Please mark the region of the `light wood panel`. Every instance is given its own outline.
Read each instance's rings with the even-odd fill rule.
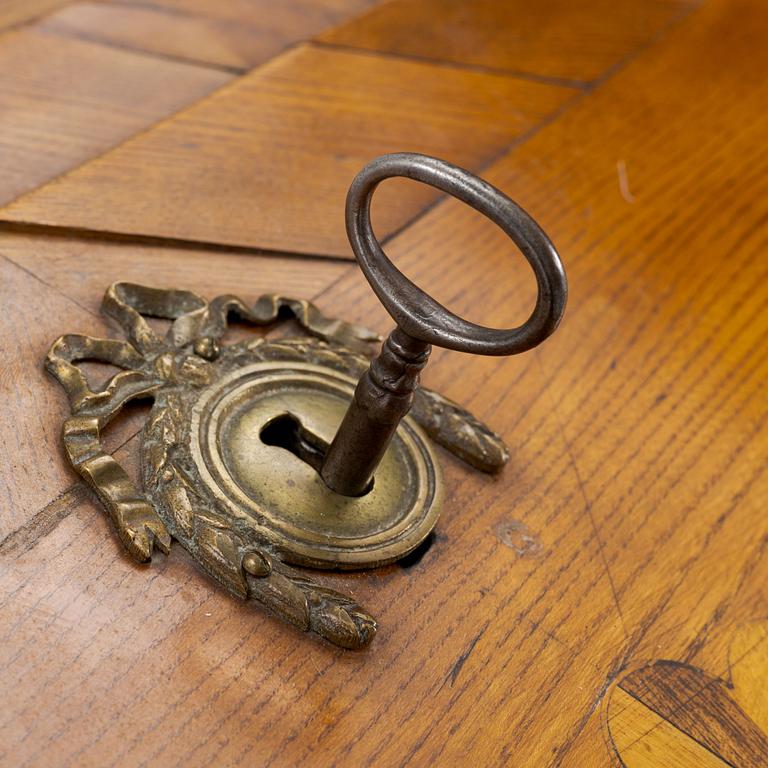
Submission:
[[[765,684],[765,671],[768,667],[768,620],[749,622],[739,628],[731,644],[728,661],[729,675],[733,688],[733,696],[753,721],[764,733],[768,733],[768,690]]]
[[[674,766],[678,768],[724,768],[729,765],[690,737],[677,729],[639,701],[620,689],[614,693],[612,704],[617,711],[611,722],[617,737],[616,745],[625,768],[658,768],[662,766]]]
[[[571,0],[539,0],[533,3],[521,0],[393,0],[323,35],[320,39],[329,43],[432,60],[587,83],[605,74],[696,4],[695,0],[588,0],[576,3]]]
[[[0,203],[5,203],[114,146],[121,141],[212,91],[231,78],[228,74],[195,66],[160,60],[87,42],[62,38],[31,29],[23,29],[0,36],[0,109],[3,125],[0,135]]]
[[[727,765],[749,768],[760,768],[768,762],[768,738],[734,700],[726,682],[710,675],[698,668],[666,659],[636,669],[623,677],[613,695],[612,700],[619,691],[623,691],[658,715],[668,724],[700,745]],[[649,734],[647,730],[638,734],[637,739],[624,746],[616,744],[623,761],[631,767],[633,762],[626,759],[630,748],[641,752]],[[621,704],[611,700],[609,715],[621,709]],[[617,722],[609,720],[611,735],[617,733]],[[684,765],[697,765],[689,759]]]
[[[65,401],[44,374],[42,362],[48,346],[62,331],[62,321],[72,324],[74,330],[88,333],[99,332],[101,324],[94,316],[3,257],[0,248],[0,294],[3,309],[2,332],[3,365],[0,380],[3,404],[0,414],[0,430],[3,436],[4,455],[0,468],[0,485],[2,489],[2,503],[0,507],[0,540],[24,523],[73,482],[73,474],[63,462],[59,442],[60,426],[54,416],[65,408]]]
[[[181,114],[0,212],[0,218],[12,220],[321,254],[350,255],[344,228],[344,201],[349,183],[365,162],[386,151],[416,150],[434,154],[477,168],[572,97],[572,91],[499,76],[465,72],[367,55],[304,47],[283,55]],[[436,198],[430,190],[411,184],[394,182],[385,189],[377,225],[382,234],[391,233]]]
[[[35,19],[65,4],[68,0],[0,0],[0,30]]]
[[[751,622],[738,628],[731,644],[729,680],[718,678],[697,667],[670,660],[663,660],[643,665],[624,674],[610,694],[606,712],[607,732],[611,743],[625,768],[640,768],[653,765],[670,765],[694,768],[701,765],[738,766],[742,768],[759,768],[768,762],[768,737],[763,729],[768,693],[763,683],[768,657],[765,652],[766,622]]]
[[[243,70],[267,60],[291,44],[318,33],[373,4],[373,0],[321,0],[308,3],[297,0],[250,0],[246,3],[221,2],[213,3],[174,2],[132,3],[122,0],[118,3],[82,2],[71,4],[45,19],[44,28],[66,35],[94,40],[129,49],[215,66]]]
[[[3,489],[3,502],[0,506],[0,541],[41,513],[43,521],[47,519],[46,506],[78,480],[64,460],[58,434],[69,409],[62,389],[43,371],[42,362],[50,344],[62,333],[85,333],[98,336],[120,335],[99,317],[99,306],[106,287],[116,280],[132,280],[159,287],[182,287],[209,296],[232,292],[250,301],[262,293],[278,291],[308,299],[333,282],[349,265],[327,262],[316,264],[293,258],[265,257],[101,243],[86,240],[30,237],[23,235],[0,234],[0,295],[3,308],[2,345],[4,356],[1,381],[4,406],[0,411],[0,433],[4,435],[5,459],[0,465],[0,485]],[[119,422],[109,445],[114,447],[140,427],[146,411]]]
[[[316,26],[330,26],[355,13],[362,13],[365,9],[375,5],[382,0],[283,0],[279,3],[275,3],[270,0],[219,0],[214,5],[208,0],[152,0],[151,6],[179,14],[191,15],[206,19],[233,22],[256,27],[267,25],[274,30],[296,28],[304,24],[312,24]],[[150,4],[143,0],[104,0],[120,5],[140,6]]]

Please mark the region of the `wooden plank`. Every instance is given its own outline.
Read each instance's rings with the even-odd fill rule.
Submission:
[[[285,293],[302,298],[312,298],[351,269],[345,262],[326,260],[310,260],[293,256],[261,255],[195,248],[175,247],[108,242],[70,236],[51,237],[23,234],[3,233],[0,237],[1,254],[93,313],[98,313],[103,293],[107,286],[117,280],[137,282],[163,288],[179,287],[207,296],[229,293],[255,295],[267,292]]]
[[[188,61],[238,70],[244,70],[266,61],[291,44],[316,34],[373,4],[373,0],[325,0],[309,3],[298,0],[282,0],[279,4],[269,0],[250,0],[246,3],[210,3],[200,4],[168,1],[149,5],[141,2],[133,4],[121,0],[121,3],[80,2],[69,5],[44,20],[44,28],[66,35],[93,40],[120,47]]]
[[[610,716],[610,727],[615,740],[614,745],[621,757],[623,765],[627,768],[659,768],[665,766],[680,768],[724,768],[729,765],[666,721],[651,709],[618,687],[612,694]]]
[[[0,30],[36,19],[65,4],[69,0],[0,0]]]
[[[675,645],[704,644],[715,631],[733,633],[731,604],[758,615],[765,602],[766,499],[766,331],[764,261],[768,214],[763,187],[768,163],[759,138],[767,130],[765,114],[753,108],[768,96],[751,57],[723,59],[727,51],[752,49],[768,31],[760,3],[715,3],[700,11],[665,41],[487,172],[492,183],[511,191],[545,226],[566,257],[573,292],[563,328],[529,362],[493,360],[449,363],[450,355],[436,355],[425,378],[431,384],[472,407],[510,437],[514,458],[527,468],[551,467],[551,477],[526,483],[506,475],[500,489],[504,507],[551,542],[546,572],[570,571],[568,534],[557,536],[562,516],[578,515],[590,519],[618,601],[602,605],[619,611],[627,638],[620,642],[597,621],[585,619],[580,639],[591,654],[614,653],[600,674],[607,682],[615,669],[668,640]],[[387,249],[397,264],[449,306],[490,325],[514,325],[520,318],[508,309],[531,295],[524,268],[508,263],[503,238],[456,204],[441,205],[396,239]],[[441,737],[428,737],[413,759],[428,763],[473,749],[472,729],[460,723],[470,705],[429,712],[441,725]],[[335,286],[331,296],[343,296],[353,315],[386,328],[384,312],[371,309],[371,297],[359,278],[350,276]],[[540,742],[542,757],[554,748],[563,762],[582,727],[580,717],[600,702],[579,697],[567,699],[572,724],[556,742]],[[502,504],[481,504],[474,527],[462,530],[479,548]],[[572,765],[599,764],[606,752],[598,729]],[[565,593],[572,611],[596,610],[591,592],[572,587]],[[560,473],[569,467],[578,473],[579,485],[562,496]],[[522,603],[546,602],[543,575],[538,594],[531,578]],[[489,694],[481,704],[487,719],[505,705]],[[384,747],[369,730],[357,756]],[[547,619],[542,626],[568,643],[571,633]],[[537,526],[527,517],[542,503],[553,505]],[[531,415],[545,401],[558,417]],[[467,252],[478,269],[466,285]],[[494,680],[498,672],[492,661],[481,673]],[[547,448],[530,450],[530,439],[541,440]],[[714,141],[723,131],[730,137],[727,146]],[[689,98],[693,75],[702,86]],[[536,726],[518,738],[536,739]]]
[[[731,644],[728,662],[734,697],[754,722],[764,733],[768,733],[768,694],[765,683],[765,675],[768,668],[768,621],[752,621],[739,628]]]
[[[365,162],[386,151],[413,150],[439,155],[473,168],[481,165],[572,97],[571,90],[500,77],[372,56],[303,47],[287,53],[188,110],[0,212],[0,218],[10,220],[319,254],[350,255],[343,223],[344,200],[349,183]],[[386,184],[376,225],[382,234],[391,233],[437,197],[432,191],[408,182]]]
[[[696,667],[669,661],[658,661],[627,674],[619,683],[621,689],[648,707],[677,729],[719,757],[728,765],[737,765],[746,768],[759,768],[768,762],[768,739],[749,717],[731,697],[725,684]]]
[[[66,39],[31,29],[23,29],[0,36],[0,110],[3,116],[3,130],[0,136],[0,203],[5,203],[112,147],[145,127],[209,93],[231,78],[228,74],[195,66],[160,60],[87,42]]]
[[[382,764],[407,761],[413,747],[433,730],[441,741],[449,724],[428,718],[452,704],[464,710],[468,702],[502,691],[508,706],[493,720],[465,713],[465,727],[475,733],[487,756],[502,749],[508,738],[511,712],[556,714],[558,707],[548,694],[552,674],[564,677],[573,692],[585,684],[592,666],[518,615],[519,606],[506,606],[492,622],[471,609],[477,583],[454,598],[470,612],[463,627],[448,619],[451,608],[434,599],[435,553],[428,553],[428,566],[407,570],[394,566],[371,576],[340,575],[326,580],[341,585],[378,612],[384,622],[375,646],[364,654],[351,654],[311,641],[270,617],[214,590],[179,548],[147,568],[136,567],[120,554],[103,514],[89,500],[76,507],[53,532],[28,552],[16,554],[0,575],[3,606],[2,657],[9,696],[0,720],[0,741],[18,761],[38,764],[50,759],[86,765],[154,763],[199,766],[218,764],[297,765],[296,756],[311,750],[312,765],[358,765],[358,755],[373,747],[371,734],[358,741],[358,724],[349,732],[350,721],[371,724]],[[508,665],[503,677],[487,678],[488,664],[503,661]],[[499,557],[511,566],[517,555],[499,544]],[[398,721],[389,723],[387,744],[379,743],[389,711]],[[12,685],[18,679],[45,681],[45,685]],[[562,723],[555,718],[549,736],[555,740]],[[439,643],[424,641],[437,627]],[[34,716],[41,706],[48,712],[44,719]],[[314,740],[329,745],[315,753]],[[536,752],[533,742],[519,754]],[[473,545],[469,542],[460,547],[468,555]],[[487,763],[502,764],[502,754]],[[293,733],[293,749],[284,745]]]
[[[117,280],[133,280],[159,287],[182,287],[209,296],[231,292],[252,300],[264,292],[278,291],[310,298],[348,269],[348,265],[326,262],[316,264],[293,258],[261,257],[179,249],[163,249],[63,239],[4,234],[0,236],[0,292],[5,320],[0,331],[5,359],[2,376],[3,409],[0,418],[0,431],[3,435],[6,459],[0,463],[0,485],[3,489],[3,502],[0,506],[0,541],[43,511],[47,504],[79,480],[64,461],[58,433],[68,408],[62,389],[43,371],[42,362],[50,344],[62,333],[85,333],[100,336],[117,334],[98,316],[101,298],[107,286]],[[146,408],[117,424],[117,433],[109,444],[113,447],[138,429],[146,413]]]
[[[210,589],[180,551],[142,570],[121,556],[102,514],[87,500],[75,505],[29,552],[17,548],[0,574],[4,713],[0,717],[0,741],[21,763],[179,764],[453,765],[471,758],[485,765],[617,765],[595,720],[611,682],[632,662],[661,647],[701,655],[734,631],[733,618],[766,606],[766,397],[765,245],[768,240],[766,124],[765,39],[768,30],[761,0],[713,0],[656,46],[484,174],[515,197],[541,221],[566,258],[572,296],[562,328],[544,346],[516,360],[473,359],[436,350],[424,381],[469,406],[509,438],[513,460],[499,478],[480,477],[446,458],[447,505],[435,543],[417,566],[332,578],[381,617],[381,634],[365,654],[350,654],[320,645]],[[532,295],[531,276],[494,229],[459,205],[441,204],[387,245],[395,262],[449,306],[487,324],[510,325],[523,317]],[[324,308],[384,329],[390,325],[359,274],[352,270],[319,299]],[[537,557],[524,557],[504,543],[498,528],[512,519],[541,543]],[[668,739],[650,745],[661,760]]]
[[[324,42],[434,61],[440,61],[584,83],[595,80],[652,40],[661,31],[696,4],[696,0],[654,0],[638,3],[633,0],[593,0],[577,3],[566,0],[545,0],[534,3],[517,0],[502,2],[492,0],[394,0],[319,36]]]
[[[72,38],[89,40],[124,49],[233,70],[245,70],[250,63],[256,64],[282,49],[279,40],[236,22],[222,22],[185,14],[172,14],[153,6],[129,5],[88,2],[69,5],[45,19],[41,25],[45,30]]]
[[[301,24],[306,24],[331,26],[347,16],[358,13],[382,1],[380,0],[282,0],[278,5],[268,0],[220,0],[213,5],[207,0],[152,0],[151,5],[179,15],[191,15],[209,19],[232,22],[255,27],[267,25],[274,30],[298,28]],[[140,6],[150,4],[143,0],[106,0],[115,4]]]
[[[4,405],[0,412],[0,431],[3,435],[4,455],[0,468],[0,485],[3,489],[0,507],[0,540],[29,519],[75,481],[75,476],[62,460],[59,436],[64,399],[46,376],[41,365],[49,344],[62,332],[61,321],[72,323],[75,329],[87,333],[99,332],[100,322],[74,303],[2,257],[0,261],[0,294],[3,308],[2,343],[4,361],[0,383]]]
[[[684,647],[722,614],[722,600],[745,591],[743,577],[751,587],[741,606],[765,606],[764,579],[756,578],[764,550],[765,445],[766,315],[762,277],[766,211],[762,189],[751,182],[765,179],[765,159],[758,150],[766,122],[750,106],[766,99],[763,80],[752,75],[751,60],[739,59],[722,69],[709,56],[760,40],[766,23],[757,6],[741,2],[732,11],[720,3],[699,12],[656,51],[649,53],[487,172],[488,179],[511,192],[541,220],[566,258],[572,285],[565,323],[545,349],[563,349],[563,357],[546,368],[552,400],[557,403],[570,452],[563,445],[547,459],[556,464],[577,460],[585,494],[561,498],[556,508],[585,503],[595,520],[634,644],[671,639],[649,631],[653,620]],[[505,316],[514,294],[503,286],[518,277],[503,264],[505,242],[490,229],[484,236],[468,211],[448,204],[401,236],[391,249],[395,261],[448,305],[472,312],[476,321],[509,325],[521,318]],[[505,368],[497,361],[473,361],[478,372],[439,381],[457,400]],[[457,287],[468,254],[492,276],[493,286],[474,275],[472,290]],[[731,140],[715,153],[706,140],[726,125]],[[704,84],[695,101],[685,97],[693,72]],[[427,254],[439,252],[444,279],[436,279]],[[738,99],[716,109],[726,91]],[[655,614],[666,605],[670,616]],[[357,293],[345,292],[352,305]]]
[[[580,454],[584,482],[627,623],[631,626],[638,659],[651,653],[691,662],[721,652],[711,669],[722,670],[727,646],[714,643],[718,637],[730,637],[738,622],[763,614],[767,605],[765,503],[768,492],[766,469],[766,295],[763,278],[767,211],[762,190],[751,184],[752,172],[764,177],[765,161],[756,138],[766,130],[762,115],[734,108],[732,99],[766,100],[765,84],[753,76],[746,58],[735,60],[721,72],[710,58],[738,46],[755,44],[768,31],[760,5],[740,2],[730,9],[719,3],[700,11],[695,22],[674,38],[682,54],[675,64],[658,59],[624,83],[638,107],[659,116],[682,102],[686,108],[652,138],[628,140],[631,111],[615,132],[613,122],[602,137],[604,163],[578,167],[595,180],[584,193],[594,202],[599,188],[614,189],[617,203],[613,229],[605,234],[593,230],[591,217],[578,237],[575,256],[595,263],[595,251],[608,258],[607,271],[621,266],[624,282],[614,293],[602,291],[594,304],[605,313],[598,323],[582,326],[592,341],[623,349],[612,369],[607,356],[585,383],[591,388],[564,398],[564,422],[575,445],[591,445]],[[578,405],[579,401],[611,404],[597,423]],[[725,124],[733,134],[733,145],[708,144]],[[702,85],[694,99],[670,98],[674,92],[682,94],[693,78]],[[638,323],[623,330],[614,320],[631,311]],[[647,77],[665,85],[652,94],[640,87]],[[616,180],[611,180],[608,158],[616,158]],[[669,78],[668,66],[679,66],[676,78]],[[620,197],[629,197],[620,219]],[[615,371],[624,369],[626,378],[616,380]],[[599,281],[602,270],[596,269],[590,279]],[[618,96],[609,86],[602,96]],[[709,103],[710,114],[699,113]]]

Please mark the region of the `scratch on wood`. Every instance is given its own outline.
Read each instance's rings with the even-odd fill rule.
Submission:
[[[488,625],[486,624],[471,642],[455,663],[450,674],[450,685],[453,687],[464,665],[482,636]]]
[[[585,510],[590,520],[598,550],[610,588],[625,639],[629,640],[629,634],[619,600],[618,593],[605,553],[598,526],[592,508],[592,503],[587,495],[586,490],[575,457],[571,444],[566,435],[563,421],[559,414],[557,404],[549,388],[549,380],[539,357],[535,358],[543,375],[545,384],[544,388],[552,403],[552,412],[558,422],[560,434],[568,461],[573,470],[584,505]]]
[[[6,556],[31,548],[37,540],[47,535],[81,503],[89,494],[87,487],[79,483],[66,490],[34,515],[26,524],[12,532],[0,541],[0,556]]]
[[[636,199],[630,190],[625,160],[621,159],[617,161],[617,170],[619,189],[622,196],[627,203],[633,204]]]

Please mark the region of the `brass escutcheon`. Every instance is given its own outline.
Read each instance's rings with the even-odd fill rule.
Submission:
[[[397,324],[374,361],[371,344],[381,338],[363,327],[326,317],[310,302],[268,293],[251,305],[230,294],[207,300],[188,291],[115,282],[106,292],[101,310],[123,328],[126,340],[68,334],[53,342],[45,367],[67,391],[72,412],[61,430],[67,458],[98,495],[127,551],[139,562],[150,560],[155,549],[168,553],[173,539],[181,543],[213,578],[239,598],[256,601],[303,631],[311,631],[344,648],[363,648],[375,637],[376,621],[354,599],[321,584],[289,566],[335,569],[370,568],[394,562],[418,548],[436,524],[444,495],[433,441],[481,471],[495,472],[505,465],[509,455],[502,439],[459,405],[419,385],[419,374],[428,361],[432,344],[478,354],[514,354],[532,348],[556,329],[568,296],[565,275],[554,247],[531,217],[497,189],[460,168],[423,155],[397,154],[375,159],[354,179],[346,205],[347,232],[363,273]],[[468,203],[500,226],[518,246],[532,267],[540,290],[530,320],[517,329],[487,329],[464,320],[436,302],[395,268],[382,250],[371,229],[370,202],[377,183],[392,176],[405,176],[434,186]],[[129,401],[149,396],[155,400],[141,440],[142,486],[140,490],[102,444],[102,432]],[[260,327],[273,324],[292,315],[304,333],[296,338],[260,337],[228,346],[221,343],[231,316]],[[99,390],[92,389],[78,363],[84,360],[104,362],[122,369]],[[146,317],[171,320],[167,334],[161,338]]]

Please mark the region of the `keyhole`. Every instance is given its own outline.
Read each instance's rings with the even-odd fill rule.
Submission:
[[[329,445],[326,441],[306,428],[297,417],[290,413],[284,413],[274,418],[262,427],[260,434],[260,438],[264,444],[288,450],[319,473],[324,461]],[[367,495],[373,487],[374,480],[374,478],[359,496]]]

